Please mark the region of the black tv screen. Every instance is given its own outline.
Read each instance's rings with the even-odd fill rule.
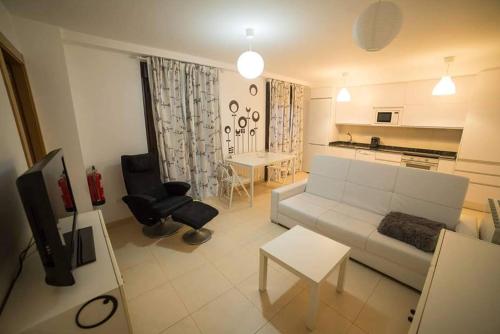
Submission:
[[[63,286],[75,284],[71,271],[73,266],[73,255],[75,251],[75,243],[76,219],[77,211],[70,183],[66,169],[62,150],[58,149],[51,152],[33,166],[17,179],[17,184],[20,195],[46,274],[46,282],[51,285]],[[72,236],[67,243],[61,236],[57,227],[59,220],[73,215]]]

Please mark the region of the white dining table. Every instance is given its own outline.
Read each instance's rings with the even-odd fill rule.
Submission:
[[[254,174],[255,168],[267,166],[275,164],[281,162],[286,161],[290,161],[292,164],[292,182],[295,182],[295,155],[291,154],[270,152],[251,152],[247,153],[244,153],[231,156],[226,159],[229,163],[249,169],[250,183],[250,206],[253,206],[254,190]]]

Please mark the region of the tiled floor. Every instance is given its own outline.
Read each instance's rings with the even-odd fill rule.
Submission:
[[[189,334],[202,333],[210,334],[235,333],[308,333],[305,324],[305,316],[308,303],[308,289],[302,281],[276,264],[271,262],[268,274],[268,289],[266,293],[258,293],[258,250],[260,246],[287,230],[269,222],[271,189],[279,185],[257,184],[254,208],[250,208],[243,198],[236,200],[231,210],[216,199],[206,201],[220,210],[220,215],[205,226],[214,231],[213,238],[208,242],[199,246],[191,246],[184,243],[180,237],[188,228],[184,228],[174,236],[158,240],[150,239],[142,235],[140,225],[132,220],[110,228],[109,232],[118,262],[125,280],[125,286],[134,333],[168,334],[179,333]],[[419,293],[358,263],[349,261],[344,293],[338,294],[335,290],[336,272],[326,281],[321,291],[321,304],[315,333],[347,333],[351,334],[368,333],[406,333],[409,327],[407,319],[409,309],[417,307]]]

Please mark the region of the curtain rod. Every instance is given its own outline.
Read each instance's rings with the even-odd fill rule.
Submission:
[[[223,72],[227,69],[226,68],[215,66],[203,64],[192,62],[181,60],[173,58],[162,57],[156,56],[152,56],[136,55],[135,58],[141,61],[146,61],[150,58],[153,57],[160,58],[177,61],[188,64],[191,64],[200,66],[211,67],[219,70],[222,72]]]

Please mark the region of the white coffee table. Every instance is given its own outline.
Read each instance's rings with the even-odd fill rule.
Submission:
[[[319,306],[319,293],[321,282],[338,266],[340,266],[337,287],[337,292],[342,292],[345,278],[345,269],[350,253],[351,248],[331,239],[309,230],[300,226],[296,226],[264,245],[260,249],[260,264],[259,289],[265,292],[267,283],[267,260],[270,258],[293,273],[309,282],[310,290],[310,302],[306,325],[310,330],[314,330]]]

